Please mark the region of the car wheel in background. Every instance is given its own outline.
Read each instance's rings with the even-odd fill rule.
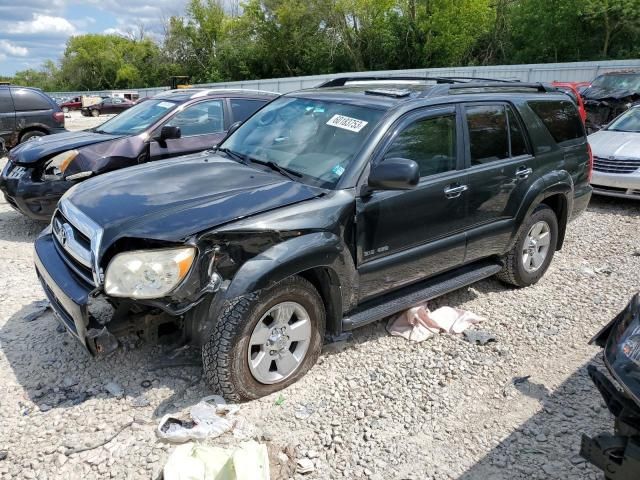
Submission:
[[[62,110],[64,114],[65,112],[65,114],[69,112],[69,108],[67,107],[63,107]]]
[[[37,130],[33,130],[25,133],[21,135],[19,143],[23,143],[31,139],[44,136],[46,135],[46,133],[42,131]]]
[[[316,363],[322,347],[325,325],[325,310],[321,297],[311,283],[299,276],[292,276],[269,288],[232,300],[217,320],[213,333],[203,348],[204,375],[208,385],[228,400],[239,401],[256,399],[280,390],[296,382]]]
[[[96,117],[100,115],[100,114],[99,110],[96,109],[92,109],[94,110],[91,110],[91,116]]]
[[[546,205],[539,205],[524,223],[514,246],[504,258],[504,269],[496,276],[506,283],[521,287],[525,287],[533,284],[540,280],[548,268],[555,253],[558,236],[558,223],[556,215],[551,208]]]

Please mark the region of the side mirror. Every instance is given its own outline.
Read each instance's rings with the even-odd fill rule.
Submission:
[[[382,162],[372,168],[368,178],[368,186],[370,190],[406,190],[414,188],[419,182],[420,177],[419,168],[416,162],[412,160],[401,158],[385,158]]]
[[[177,139],[181,138],[181,132],[180,127],[174,126],[163,126],[160,133],[159,140],[164,141],[171,139]]]

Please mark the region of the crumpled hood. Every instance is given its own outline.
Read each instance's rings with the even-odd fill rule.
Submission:
[[[39,137],[19,145],[11,150],[11,158],[13,162],[21,164],[34,164],[44,158],[48,158],[58,153],[72,149],[121,138],[121,135],[115,135],[101,134],[89,131],[78,131],[74,132],[67,132]]]
[[[588,141],[592,149],[593,155],[604,158],[614,157],[617,158],[632,158],[636,159],[640,158],[640,133],[624,132],[619,132],[607,130],[601,130],[588,136]]]
[[[595,86],[593,86],[583,90],[582,95],[584,100],[595,100],[597,101],[609,99],[618,100],[622,99],[626,97],[640,96],[640,92],[627,89],[615,89],[613,90]]]
[[[78,184],[64,195],[62,202],[70,202],[103,229],[102,251],[119,238],[134,237],[179,242],[193,234],[204,231],[234,220],[313,198],[322,194],[324,190],[286,179],[278,174],[253,168],[208,152],[149,163],[105,174]]]

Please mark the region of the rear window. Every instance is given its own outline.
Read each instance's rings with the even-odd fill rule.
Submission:
[[[577,109],[575,105],[568,101],[531,101],[527,103],[542,121],[556,142],[560,143],[584,137],[584,128]]]
[[[13,89],[12,92],[13,99],[16,111],[24,111],[47,110],[52,109],[52,105],[47,97],[40,93],[32,90],[22,89]]]

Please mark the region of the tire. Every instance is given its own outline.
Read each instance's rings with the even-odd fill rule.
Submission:
[[[66,114],[67,113],[69,112],[69,108],[67,107],[63,107],[62,110],[62,112]]]
[[[21,135],[19,143],[23,143],[33,138],[45,136],[46,134],[45,132],[38,130],[31,130]]]
[[[95,109],[91,110],[91,116],[94,117],[98,117],[100,114],[99,110]]]
[[[316,363],[322,347],[325,325],[325,310],[321,297],[311,283],[299,276],[292,276],[276,284],[272,287],[237,298],[227,304],[219,318],[211,336],[202,348],[204,374],[207,384],[226,399],[232,401],[243,401],[256,399],[280,390],[296,382]],[[305,317],[309,322],[308,341],[293,342],[287,347],[288,337],[279,336],[272,332],[284,324],[287,329],[292,325],[301,325]],[[277,315],[269,316],[270,312],[283,311],[282,318],[287,318],[287,311],[277,309],[302,307],[302,310],[294,310],[289,323],[276,323]],[[283,367],[291,364],[280,360],[294,358],[299,355],[298,365],[285,376],[280,377],[281,371],[286,372]],[[261,332],[269,332],[266,344],[255,345],[256,340]],[[283,344],[267,346],[275,337],[277,342],[286,338]],[[259,367],[268,365],[268,370]],[[291,335],[293,330],[286,330]]]
[[[504,269],[496,275],[503,282],[519,287],[524,287],[532,285],[539,281],[550,265],[556,249],[558,236],[558,220],[552,209],[545,205],[539,205],[521,226],[518,237],[513,248],[509,251],[503,259],[504,263]],[[531,243],[531,234],[537,234],[533,227],[537,228],[541,225],[545,225],[548,230],[548,244],[542,262],[539,256],[533,255],[529,252],[543,252],[540,248],[544,242],[544,228],[542,229],[538,240],[534,240],[535,244]],[[525,250],[527,246],[528,255],[525,259]]]

